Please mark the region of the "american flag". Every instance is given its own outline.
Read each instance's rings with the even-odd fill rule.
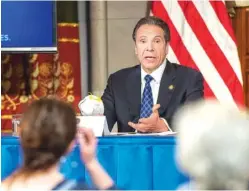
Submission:
[[[232,103],[236,108],[239,105],[244,105],[243,90],[243,85],[240,63],[237,50],[236,40],[233,31],[232,25],[228,15],[224,1],[202,0],[190,0],[186,1],[176,0],[163,0],[161,1],[152,1],[151,14],[152,15],[159,17],[165,21],[169,26],[171,34],[169,53],[167,57],[171,62],[175,62],[199,70],[202,74],[205,80],[204,87],[204,94],[206,98],[216,98],[221,102]]]

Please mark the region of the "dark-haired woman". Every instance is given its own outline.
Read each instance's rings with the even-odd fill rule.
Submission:
[[[60,158],[72,150],[77,139],[80,148],[81,156],[83,162],[91,177],[96,189],[115,189],[113,181],[99,163],[95,156],[97,142],[91,130],[84,128],[77,131],[75,113],[71,106],[59,100],[43,98],[32,103],[24,114],[20,127],[20,140],[24,156],[24,161],[23,166],[2,182],[1,189],[2,191],[9,190],[33,190],[78,190],[89,189],[86,184],[71,180],[65,179],[59,171],[59,162]]]

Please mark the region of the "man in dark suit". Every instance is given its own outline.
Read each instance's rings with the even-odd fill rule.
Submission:
[[[203,97],[203,78],[201,73],[190,68],[172,63],[165,58],[168,53],[168,46],[170,38],[170,32],[167,24],[162,20],[156,17],[146,17],[139,20],[134,29],[133,34],[133,39],[135,43],[135,52],[138,58],[140,65],[120,70],[110,75],[107,86],[102,97],[105,110],[104,114],[107,119],[109,130],[113,129],[113,125],[117,122],[119,132],[134,132],[135,130],[141,132],[163,132],[175,129],[171,125],[173,115],[180,106],[189,101],[194,101]]]

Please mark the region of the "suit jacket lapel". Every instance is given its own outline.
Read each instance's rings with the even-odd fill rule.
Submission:
[[[141,70],[140,65],[139,65],[134,68],[134,70],[127,76],[126,85],[127,99],[130,116],[132,121],[137,123],[137,119],[138,120],[140,115],[141,99]],[[134,131],[134,129],[130,127],[131,128],[130,131]]]
[[[176,72],[175,69],[171,63],[167,60],[167,62],[166,67],[162,76],[162,78],[160,84],[159,93],[157,103],[160,104],[159,114],[162,115],[166,109],[169,102],[171,98],[175,88],[175,84],[176,80],[175,82],[174,80],[176,76]]]

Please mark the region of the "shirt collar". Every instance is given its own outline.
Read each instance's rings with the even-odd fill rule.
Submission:
[[[153,78],[153,81],[154,79],[156,83],[160,83],[163,73],[166,67],[166,61],[163,63],[155,70],[150,74]],[[144,79],[144,78],[148,73],[145,72],[141,66],[141,81],[145,80]]]

